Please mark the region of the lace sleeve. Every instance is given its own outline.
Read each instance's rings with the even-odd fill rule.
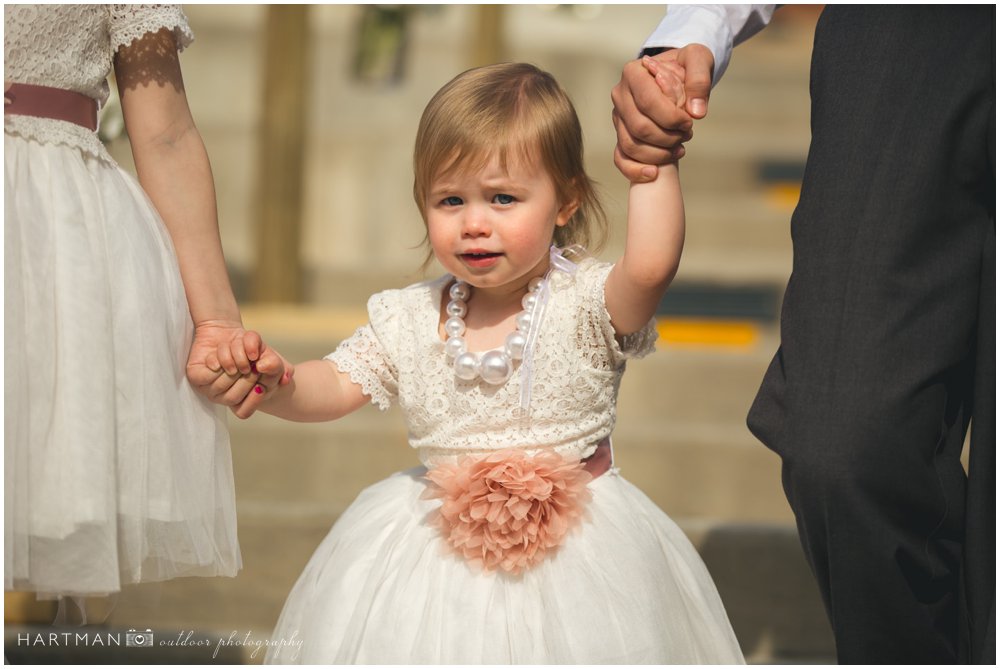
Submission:
[[[581,301],[579,326],[581,343],[596,349],[590,358],[597,364],[602,357],[596,353],[600,351],[606,352],[604,356],[608,368],[617,368],[629,358],[641,358],[653,352],[658,334],[655,328],[655,319],[651,319],[645,326],[636,332],[623,336],[617,336],[608,313],[605,302],[605,283],[613,265],[591,261],[580,265],[577,278]]]
[[[391,405],[392,398],[397,395],[397,373],[374,331],[370,324],[358,329],[353,336],[343,341],[334,352],[324,358],[334,362],[340,371],[350,376],[352,382],[361,386],[362,390],[380,410],[387,410]]]
[[[149,33],[154,33],[164,28],[172,29],[179,52],[193,42],[194,37],[184,13],[179,5],[135,5],[119,4],[111,6],[110,27],[111,51],[116,52],[122,47],[130,45],[136,40]]]
[[[341,343],[337,350],[325,358],[336,364],[339,370],[350,376],[352,381],[361,386],[364,393],[370,397],[372,402],[382,410],[387,410],[399,391],[399,373],[398,369],[401,314],[405,313],[405,298],[400,290],[388,290],[371,296],[367,305],[369,324],[358,329],[353,336]]]

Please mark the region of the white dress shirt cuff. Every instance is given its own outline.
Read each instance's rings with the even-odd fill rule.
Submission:
[[[643,50],[657,48],[678,48],[694,43],[705,45],[714,55],[713,86],[721,79],[729,63],[733,47],[755,34],[768,24],[776,5],[670,5],[665,17],[643,45]]]

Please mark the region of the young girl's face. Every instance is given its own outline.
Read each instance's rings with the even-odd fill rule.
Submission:
[[[430,244],[436,257],[449,273],[482,290],[513,291],[522,290],[532,278],[543,275],[548,268],[548,254],[555,228],[566,224],[576,209],[576,202],[563,203],[559,200],[553,180],[534,155],[525,160],[511,156],[505,172],[496,155],[479,171],[456,170],[439,176],[431,183],[425,210]]]

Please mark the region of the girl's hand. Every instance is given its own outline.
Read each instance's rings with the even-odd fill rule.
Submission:
[[[214,402],[232,407],[240,404],[250,395],[255,387],[274,388],[288,383],[295,369],[275,351],[266,346],[258,333],[245,330],[240,323],[226,322],[206,322],[196,326],[195,336],[187,366],[187,377],[198,392]],[[255,410],[256,403],[251,403]]]
[[[224,404],[228,405],[236,416],[242,419],[250,417],[265,400],[269,399],[274,391],[290,382],[294,374],[294,367],[274,350],[266,346],[257,332],[249,331],[227,345],[221,343],[215,357],[209,355],[205,363],[211,368],[219,367],[224,374],[216,383]],[[225,389],[231,378],[232,384]]]
[[[670,99],[679,108],[684,108],[687,102],[687,98],[685,90],[685,69],[676,61],[658,61],[646,55],[641,62],[646,69],[654,78],[662,93]]]
[[[253,385],[251,390],[241,401],[230,406],[230,409],[237,418],[244,419],[248,418],[254,414],[261,406],[265,402],[272,398],[279,386],[265,386],[262,378],[259,382]]]

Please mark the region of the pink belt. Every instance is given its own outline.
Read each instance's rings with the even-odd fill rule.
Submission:
[[[612,464],[612,455],[610,439],[606,438],[599,443],[594,453],[581,461],[584,465],[584,470],[591,474],[592,478],[596,479],[609,470]]]
[[[5,85],[5,96],[4,113],[40,117],[70,122],[93,131],[97,130],[97,101],[81,93],[52,87],[14,83]]]

